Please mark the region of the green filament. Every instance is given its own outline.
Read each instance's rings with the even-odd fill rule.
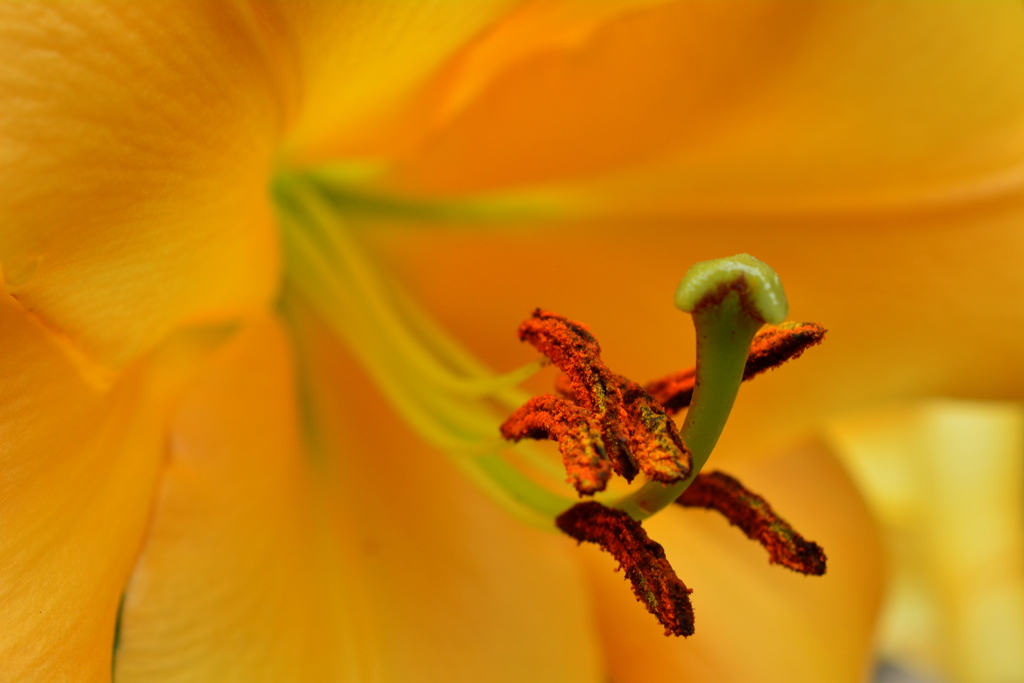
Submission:
[[[427,441],[452,457],[454,463],[498,502],[531,524],[551,529],[553,518],[573,504],[573,500],[555,494],[526,476],[498,455],[510,447],[500,437],[499,426],[504,413],[528,400],[530,396],[515,387],[542,367],[538,361],[503,375],[495,375],[452,340],[392,284],[378,274],[350,228],[316,186],[301,176],[282,176],[275,187],[281,214],[283,248],[288,266],[287,296],[300,296],[336,336],[345,341],[409,425]],[[556,462],[533,448],[516,448],[539,471],[564,479]]]

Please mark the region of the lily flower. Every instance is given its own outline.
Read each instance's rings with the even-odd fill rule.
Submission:
[[[1018,252],[1020,111],[1024,13],[1017,3],[992,3],[983,9],[902,3],[879,7],[679,2],[486,2],[384,6],[374,3],[10,3],[0,6],[0,178],[0,345],[0,678],[15,680],[520,681],[859,681],[871,665],[882,555],[869,510],[827,441],[809,436],[829,417],[885,400],[944,395],[1014,397],[1022,369],[1017,348],[1019,276],[993,259]],[[539,305],[587,322],[600,336],[610,364],[629,377],[657,377],[691,364],[695,348],[666,298],[688,265],[737,252],[752,252],[780,272],[799,316],[840,331],[814,356],[745,387],[714,458],[829,552],[829,575],[821,581],[781,572],[722,518],[674,506],[644,524],[694,592],[698,634],[671,640],[636,603],[608,558],[527,523],[513,484],[544,459],[504,453],[498,427],[525,395],[515,387],[539,366],[512,338],[517,321]],[[526,385],[547,392],[550,376]]]

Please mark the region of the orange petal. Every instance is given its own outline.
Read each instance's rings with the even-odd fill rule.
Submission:
[[[338,157],[339,153],[360,145],[399,112],[413,90],[442,63],[517,4],[517,0],[489,0],[470,3],[408,3],[392,7],[370,1],[338,3],[309,3],[283,2],[279,8],[292,33],[295,56],[302,77],[303,103],[298,120],[289,132],[289,146],[295,160]]]
[[[7,294],[0,292],[0,492],[0,605],[0,679],[24,681],[109,681],[116,613],[124,585],[145,531],[163,450],[167,398],[188,373],[189,358],[197,348],[175,347],[129,369],[109,392],[97,387],[84,361],[22,309]]]
[[[558,186],[591,211],[728,213],[885,205],[908,200],[931,202],[952,188],[961,194],[998,193],[1024,183],[1024,68],[1024,16],[1017,2],[986,3],[984,7],[904,1],[885,5],[796,3],[767,0],[737,7],[712,1],[676,2],[612,15],[596,25],[533,50],[513,50],[515,42],[536,40],[537,26],[505,21],[474,45],[431,84],[430,103],[416,118],[423,123],[402,152],[389,182],[405,192],[455,194],[501,190],[526,185]]]
[[[279,325],[264,319],[244,331],[207,366],[202,377],[185,395],[171,425],[168,459],[162,472],[158,500],[146,543],[126,591],[115,672],[118,681],[221,681],[228,680],[307,681],[348,680],[342,673],[359,673],[359,653],[352,652],[360,624],[346,623],[348,591],[358,591],[342,566],[329,564],[333,552],[313,514],[321,502],[299,434],[290,349]]]
[[[358,564],[365,582],[361,587],[372,609],[361,629],[375,640],[374,657],[383,680],[445,681],[603,681],[591,617],[571,545],[565,538],[532,529],[509,517],[458,474],[443,455],[424,445],[402,422],[344,350],[313,321],[299,313],[296,324],[306,365],[305,376],[312,413],[309,423],[316,448],[311,455],[325,473],[334,528],[358,539],[358,553],[347,559]]]
[[[716,514],[673,507],[644,523],[650,535],[663,544],[674,569],[692,590],[696,634],[686,639],[664,637],[658,624],[634,600],[627,586],[602,554],[586,553],[587,567],[597,606],[611,679],[621,683],[648,681],[755,681],[767,683],[858,683],[864,680],[872,662],[874,622],[881,593],[881,552],[873,523],[848,477],[824,446],[809,444],[755,467],[737,468],[736,474],[756,488],[805,535],[820,543],[829,555],[828,573],[822,577],[806,577],[769,564],[762,550]]]
[[[574,34],[585,33],[605,19],[638,6],[661,3],[665,0],[564,0],[537,4],[520,0],[479,0],[471,3],[420,2],[392,7],[370,1],[339,3],[281,3],[280,10],[294,37],[294,50],[302,78],[303,104],[298,120],[290,133],[288,146],[294,162],[334,160],[344,157],[383,163],[436,117],[436,87],[428,84],[437,81],[447,84],[457,67],[458,87],[444,96],[449,100],[471,98],[490,76],[496,62],[507,63],[521,56],[558,44]]]
[[[6,112],[0,120],[0,184],[5,188],[0,203],[0,259],[8,289],[28,308],[104,364],[121,367],[179,324],[246,315],[265,306],[276,282],[277,256],[266,191],[273,148],[283,123],[282,87],[275,80],[271,39],[260,32],[258,13],[231,4],[183,2],[153,6],[95,2],[50,4],[12,3],[0,7],[0,51],[6,56],[0,86]]]

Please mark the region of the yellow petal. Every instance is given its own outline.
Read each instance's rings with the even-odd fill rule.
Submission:
[[[110,391],[99,389],[67,343],[53,335],[6,294],[0,292],[0,492],[0,634],[0,679],[24,681],[109,681],[116,612],[123,588],[145,531],[160,462],[164,451],[164,424],[168,397],[187,372],[191,352],[186,345],[128,369]]]
[[[644,523],[652,538],[663,544],[670,562],[693,593],[696,633],[687,639],[665,637],[656,621],[636,602],[621,574],[613,571],[615,563],[602,554],[587,553],[588,572],[595,595],[611,679],[623,683],[649,681],[795,683],[861,683],[872,665],[874,623],[881,594],[881,553],[873,523],[847,475],[821,444],[809,444],[754,467],[738,468],[733,472],[743,483],[764,496],[804,536],[820,543],[828,555],[828,571],[824,577],[806,577],[769,564],[764,550],[712,512],[673,508]]]
[[[328,574],[331,553],[312,514],[319,502],[299,436],[290,350],[279,325],[265,319],[244,331],[206,366],[200,380],[186,393],[171,424],[168,457],[162,472],[156,508],[143,551],[126,590],[115,669],[117,681],[316,681],[362,679],[351,639],[357,624],[345,635],[346,591],[358,590],[344,572],[344,565]]]
[[[837,418],[830,423],[830,438],[844,458],[884,528],[890,564],[890,588],[880,634],[882,653],[929,676],[970,683],[1024,679],[1024,653],[1019,646],[1024,640],[1024,462],[1024,413],[1018,403],[936,400],[885,408]]]
[[[527,527],[503,512],[464,479],[444,456],[426,445],[404,425],[349,356],[316,324],[300,315],[296,325],[301,336],[317,447],[312,456],[326,471],[334,527],[358,539],[358,552],[351,559],[359,564],[365,583],[360,586],[373,610],[362,627],[374,640],[374,660],[382,680],[456,682],[603,681],[592,621],[578,568],[572,559],[573,544],[558,536]]]
[[[1024,183],[1024,13],[1017,2],[990,2],[981,7],[908,1],[885,4],[758,2],[737,6],[715,2],[677,2],[613,16],[581,37],[520,54],[513,61],[495,59],[494,52],[517,35],[515,22],[503,22],[433,82],[432,109],[419,113],[419,136],[402,152],[389,182],[404,192],[459,194],[530,185],[560,185],[593,211],[627,206],[633,213],[787,211],[944,200],[951,190],[963,197],[1005,192]]]
[[[254,13],[232,4],[184,2],[155,5],[92,3],[5,3],[0,9],[0,51],[6,56],[0,74],[0,96],[6,109],[0,120],[0,186],[0,260],[9,290],[26,307],[104,364],[121,367],[179,324],[246,315],[265,306],[276,281],[276,247],[265,189],[283,112],[270,46]]]
[[[293,34],[293,47],[302,79],[303,100],[299,118],[289,134],[289,147],[296,160],[337,156],[339,151],[365,145],[364,138],[375,135],[391,117],[398,115],[413,90],[442,63],[517,4],[517,0],[490,0],[469,3],[419,2],[390,6],[367,0],[346,3],[282,2],[280,9]]]

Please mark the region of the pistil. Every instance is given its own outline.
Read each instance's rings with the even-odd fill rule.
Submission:
[[[697,336],[697,361],[693,395],[680,435],[692,455],[693,466],[689,477],[670,486],[654,481],[648,482],[638,490],[613,504],[638,520],[647,518],[669,505],[679,497],[707,461],[722,432],[742,383],[749,351],[755,335],[765,323],[781,324],[789,310],[779,277],[769,266],[749,255],[741,255],[699,263],[690,269],[680,283],[675,298],[676,307],[692,314]]]

